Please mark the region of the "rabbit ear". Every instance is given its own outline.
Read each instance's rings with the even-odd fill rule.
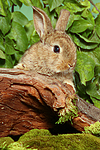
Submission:
[[[70,12],[68,10],[62,9],[60,13],[59,19],[58,20],[56,24],[55,30],[62,31],[64,32],[66,29],[66,28],[70,14]]]
[[[45,35],[48,34],[48,33],[53,31],[53,28],[49,18],[46,13],[42,10],[36,7],[32,6],[33,10],[33,16],[34,24],[35,28],[41,39],[44,39]]]

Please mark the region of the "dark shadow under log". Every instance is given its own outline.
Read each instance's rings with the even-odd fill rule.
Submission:
[[[76,95],[74,89],[69,85],[64,85],[56,79],[55,79],[51,77],[38,74],[34,72],[25,71],[16,69],[5,69],[1,68],[0,71],[0,136],[15,135],[20,135],[34,128],[43,129],[49,129],[55,127],[55,122],[59,119],[58,114],[59,110],[65,108],[66,102],[65,103],[66,97],[77,97],[76,104],[78,108],[78,117],[76,117],[72,120],[73,124],[73,127],[80,131],[83,131],[85,126],[88,126],[96,122],[96,121],[100,121],[100,109],[97,108],[91,104],[88,103],[83,100]]]

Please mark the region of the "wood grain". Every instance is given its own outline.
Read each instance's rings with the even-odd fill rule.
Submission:
[[[74,89],[69,85],[65,85],[58,81],[58,80],[51,77],[38,74],[34,72],[26,71],[15,69],[8,69],[0,68],[0,137],[4,136],[13,135],[20,135],[34,128],[43,129],[49,129],[54,127],[55,123],[58,119],[59,118],[58,114],[60,109],[65,109],[66,105],[66,98],[73,98],[77,97],[76,104],[78,108],[78,117],[73,118],[72,123],[73,121],[73,127],[80,131],[83,131],[85,126],[88,126],[96,122],[96,121],[100,121],[100,109],[97,108],[91,104],[88,103],[83,100],[76,95]]]

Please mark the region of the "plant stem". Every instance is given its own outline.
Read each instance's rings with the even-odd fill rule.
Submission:
[[[12,7],[11,12],[14,12],[14,7],[15,5],[13,3]]]

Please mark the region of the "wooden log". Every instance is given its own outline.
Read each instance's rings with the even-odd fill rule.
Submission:
[[[73,118],[72,123],[73,121],[73,127],[80,131],[83,131],[85,126],[88,126],[96,122],[96,121],[100,121],[100,109],[97,108],[91,104],[88,103],[83,100],[76,95],[74,90],[72,86],[66,84],[66,85],[63,84],[56,79],[55,79],[51,77],[42,75],[34,72],[15,69],[8,69],[0,68],[0,136],[15,135],[19,135],[23,134],[31,129],[36,128],[41,129],[49,129],[54,127],[55,123],[58,119],[59,118],[58,114],[60,109],[65,109],[66,105],[67,105],[66,98],[73,98],[77,97],[76,104],[78,108],[78,117]]]

